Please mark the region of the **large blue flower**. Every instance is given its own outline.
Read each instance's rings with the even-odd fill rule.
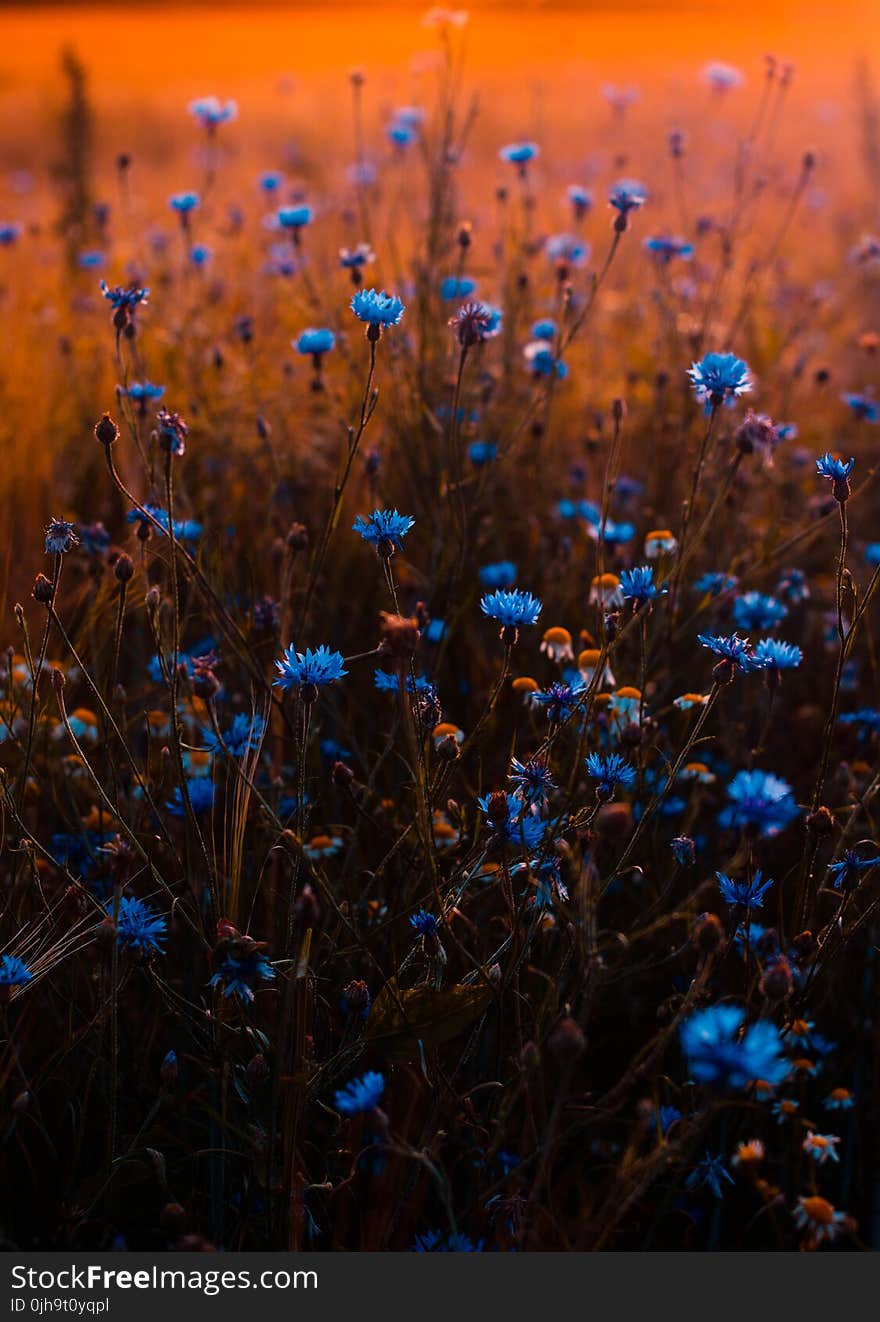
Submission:
[[[350,307],[358,319],[372,327],[386,327],[398,325],[405,310],[403,302],[397,297],[375,289],[365,290],[359,289],[352,298]]]
[[[732,405],[736,397],[753,389],[748,365],[734,354],[711,352],[687,369],[697,398],[705,403],[707,412],[722,404]]]
[[[511,590],[501,590],[485,595],[481,601],[481,609],[486,616],[496,620],[505,628],[518,628],[524,625],[533,625],[541,614],[542,604],[539,599],[529,592],[518,589]]]
[[[162,953],[162,944],[167,925],[165,917],[155,914],[148,904],[133,897],[122,897],[119,901],[116,925],[118,945],[137,954],[145,955],[151,952]],[[107,904],[107,911],[112,915],[115,901],[111,900]]]
[[[368,517],[358,515],[352,527],[364,541],[381,548],[383,543],[397,549],[401,548],[404,537],[414,525],[415,519],[411,516],[399,513],[397,509],[377,509]]]
[[[742,1008],[731,1005],[716,1005],[696,1012],[684,1021],[680,1031],[680,1040],[691,1077],[698,1082],[742,1091],[758,1080],[773,1085],[780,1082],[788,1072],[789,1064],[782,1054],[778,1028],[768,1020],[759,1020],[742,1031],[746,1016]]]
[[[384,1076],[376,1071],[370,1071],[350,1081],[344,1088],[337,1091],[334,1098],[334,1105],[338,1111],[350,1116],[374,1110],[381,1099],[385,1086]]]
[[[800,814],[791,787],[787,782],[773,774],[757,770],[739,771],[729,785],[727,792],[730,803],[719,815],[719,824],[724,827],[751,828],[763,836],[775,836]]]
[[[338,680],[348,673],[344,668],[344,659],[341,653],[332,650],[324,644],[315,649],[308,649],[303,653],[297,653],[292,643],[279,661],[275,663],[280,676],[273,683],[285,690],[293,688],[301,689],[307,686],[320,688]]]

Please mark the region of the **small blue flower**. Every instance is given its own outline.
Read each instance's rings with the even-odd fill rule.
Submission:
[[[376,1071],[370,1071],[350,1081],[344,1088],[337,1091],[334,1098],[334,1105],[338,1111],[350,1116],[375,1110],[385,1090],[385,1080],[383,1075]]]
[[[209,811],[213,806],[215,794],[215,786],[209,777],[203,776],[187,777],[187,787],[188,795],[193,811],[196,815]],[[166,808],[175,817],[182,818],[186,816],[186,805],[180,786],[175,786],[171,800],[166,801]]]
[[[880,864],[880,858],[876,857],[865,859],[861,858],[855,850],[847,849],[843,854],[840,859],[829,865],[829,871],[832,875],[834,888],[847,891],[856,889],[860,885],[862,873]]]
[[[499,156],[502,161],[524,167],[540,154],[540,147],[535,142],[517,142],[506,145],[500,149]]]
[[[469,277],[460,277],[450,276],[443,279],[440,286],[440,297],[445,301],[460,301],[465,299],[475,291],[476,281]]]
[[[618,786],[625,788],[632,786],[636,779],[636,771],[625,758],[616,753],[604,755],[594,752],[586,757],[585,766],[590,777],[597,781],[597,793],[601,798],[610,797]]]
[[[100,287],[104,298],[108,300],[114,310],[123,309],[130,314],[138,305],[145,305],[148,301],[149,289],[139,287],[135,285],[125,288],[118,286],[112,287],[108,286],[105,280],[101,280]]]
[[[577,709],[586,686],[581,682],[575,685],[558,681],[552,683],[546,688],[532,692],[529,696],[529,701],[533,706],[543,709],[548,719],[555,724],[561,724],[569,720]]]
[[[548,257],[554,262],[559,262],[572,267],[583,267],[589,259],[591,250],[589,244],[572,234],[563,233],[547,237],[545,248]]]
[[[688,372],[696,397],[705,403],[707,413],[722,404],[732,405],[737,397],[752,390],[752,382],[747,364],[732,353],[709,352],[698,362],[694,362]]]
[[[26,963],[14,955],[6,954],[0,956],[0,988],[13,988],[23,986],[32,979],[32,974]]]
[[[538,376],[555,376],[559,379],[563,379],[567,376],[568,370],[567,366],[561,359],[556,357],[550,344],[544,340],[535,340],[528,344],[523,351],[527,363],[534,374]]]
[[[418,935],[425,937],[432,937],[436,935],[438,930],[438,920],[434,915],[424,909],[420,909],[417,913],[410,916],[409,922]]]
[[[774,774],[756,770],[738,772],[726,789],[731,804],[719,814],[719,824],[723,827],[753,828],[762,836],[770,837],[776,835],[790,823],[800,812],[794,798],[791,785]]]
[[[53,518],[46,529],[45,538],[45,548],[46,554],[63,555],[80,543],[76,529],[76,525],[66,520]]]
[[[764,662],[767,670],[772,673],[797,668],[803,659],[802,651],[798,646],[779,640],[771,638],[766,638],[759,641],[754,650],[754,654],[757,659]]]
[[[192,263],[197,267],[202,267],[207,265],[211,260],[213,256],[213,250],[209,247],[203,244],[196,244],[191,247],[189,255]]]
[[[312,222],[314,213],[311,207],[306,205],[284,206],[277,211],[277,220],[280,227],[297,233]]]
[[[145,403],[162,397],[166,391],[164,386],[154,384],[148,381],[131,383],[123,392],[130,398],[139,403]]]
[[[763,908],[763,897],[774,883],[772,879],[762,882],[762,873],[759,868],[750,881],[737,882],[721,872],[715,873],[723,900],[730,906],[740,906],[750,910],[754,908]]]
[[[468,449],[468,458],[475,467],[482,467],[492,463],[496,459],[498,446],[490,442],[476,441],[471,443]]]
[[[359,289],[352,298],[350,305],[351,309],[357,318],[371,327],[380,328],[399,325],[405,309],[404,305],[398,297],[374,289],[366,290]]]
[[[790,1067],[781,1052],[779,1032],[775,1024],[767,1020],[760,1020],[743,1029],[746,1018],[744,1009],[733,1005],[716,1005],[693,1013],[683,1024],[680,1031],[680,1039],[690,1075],[696,1082],[742,1091],[758,1079],[772,1085],[781,1082]]]
[[[414,525],[415,519],[411,516],[402,514],[396,508],[383,510],[377,509],[367,518],[359,515],[352,527],[364,541],[376,546],[378,551],[387,553],[389,549],[401,549],[404,538]]]
[[[212,754],[219,755],[223,752],[223,745],[233,757],[242,757],[260,747],[266,723],[261,715],[250,716],[245,713],[237,713],[231,725],[222,735],[222,743],[211,727],[203,727],[201,733],[207,747]]]
[[[481,601],[481,609],[487,617],[497,620],[505,629],[510,628],[516,629],[523,626],[535,624],[542,610],[542,604],[539,599],[529,592],[518,589],[501,590],[485,595]]]
[[[738,584],[738,578],[718,572],[707,572],[700,576],[694,583],[694,589],[699,592],[708,593],[715,598],[723,592],[734,590]]]
[[[481,585],[486,588],[493,589],[507,588],[512,586],[516,580],[518,572],[516,563],[508,561],[501,561],[488,564],[481,567],[478,574]]]
[[[631,211],[637,210],[647,202],[648,194],[646,188],[640,182],[633,180],[621,180],[615,184],[609,193],[608,200],[610,206],[624,217]]]
[[[514,787],[516,793],[529,805],[544,806],[556,786],[549,768],[541,762],[533,759],[528,759],[523,763],[513,757],[508,779]]]
[[[344,659],[341,653],[332,650],[324,644],[315,649],[308,649],[303,653],[296,653],[292,643],[281,658],[275,663],[280,676],[273,683],[283,689],[313,687],[318,689],[340,679],[348,673],[344,668]]]
[[[533,340],[540,340],[551,343],[555,340],[557,333],[557,324],[552,320],[548,319],[544,319],[536,322],[532,325],[530,333]]]
[[[747,638],[740,638],[736,633],[728,637],[699,634],[698,640],[702,646],[710,650],[724,662],[730,663],[742,673],[748,673],[766,668],[766,662],[757,658]]]
[[[696,848],[694,840],[687,836],[680,836],[672,839],[670,846],[677,863],[682,867],[692,866],[695,862]]]
[[[138,955],[146,955],[152,952],[163,953],[162,944],[167,925],[165,917],[155,914],[148,904],[135,898],[122,897],[119,901],[116,925],[118,945]],[[115,901],[111,900],[107,904],[107,912],[112,915]]]
[[[836,482],[846,482],[854,467],[855,459],[851,458],[845,462],[834,457],[830,452],[827,452],[816,461],[817,467],[817,475],[822,476]]]
[[[623,570],[620,575],[620,589],[624,599],[632,599],[639,605],[652,600],[665,589],[657,587],[654,582],[654,569],[650,566],[641,566],[630,570]]]
[[[267,193],[274,193],[280,188],[283,182],[283,175],[276,171],[268,171],[261,174],[259,178],[259,185],[262,190]]]
[[[677,257],[687,260],[693,257],[694,253],[693,245],[681,238],[662,235],[648,237],[644,243],[645,248],[654,255],[665,265]]]
[[[302,332],[294,343],[297,352],[303,355],[319,356],[333,349],[335,342],[335,336],[332,330],[325,328],[308,328]]]
[[[733,607],[733,620],[736,627],[746,631],[772,629],[788,615],[787,608],[773,597],[756,591],[750,591],[737,598]]]
[[[184,217],[188,215],[200,206],[200,198],[197,192],[191,191],[184,192],[172,195],[169,199],[169,206]]]
[[[275,978],[275,971],[270,962],[258,950],[248,954],[236,955],[228,954],[222,961],[217,970],[209,980],[210,987],[222,986],[224,997],[237,996],[239,1000],[246,1004],[252,1003],[255,998],[254,984],[271,981]]]
[[[880,420],[880,404],[871,394],[845,393],[841,395],[841,399],[853,412],[859,420],[876,423]]]
[[[211,130],[224,123],[233,121],[237,116],[238,111],[236,102],[231,99],[222,104],[217,97],[212,96],[195,99],[189,103],[188,110],[206,129]]]

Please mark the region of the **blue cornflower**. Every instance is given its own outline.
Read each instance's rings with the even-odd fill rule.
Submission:
[[[555,376],[560,380],[566,378],[568,371],[567,365],[561,359],[557,358],[549,342],[540,339],[530,342],[523,350],[525,359],[533,373],[538,376]]]
[[[496,336],[500,331],[502,316],[500,310],[479,302],[469,301],[463,304],[455,315],[449,319],[449,324],[454,330],[460,346],[465,350]]]
[[[692,258],[694,254],[694,246],[680,237],[659,235],[647,238],[644,243],[645,248],[654,255],[666,266],[673,258],[678,257],[686,260]]]
[[[855,459],[851,458],[846,462],[833,457],[829,451],[817,460],[817,474],[832,481],[832,494],[837,501],[842,503],[848,499],[850,492],[850,486],[849,477],[854,467]]]
[[[283,182],[283,175],[277,171],[265,171],[259,177],[259,185],[262,190],[267,193],[274,193],[280,188]]]
[[[692,866],[695,861],[696,853],[696,848],[694,840],[687,836],[680,836],[672,839],[670,846],[677,863],[682,867]]]
[[[880,710],[869,708],[862,708],[855,711],[841,714],[838,721],[843,724],[859,726],[859,738],[865,738],[868,733],[880,733]]]
[[[154,384],[148,381],[131,383],[123,392],[130,398],[139,403],[145,403],[149,401],[161,398],[165,392],[165,386]]]
[[[481,567],[478,574],[481,585],[486,588],[495,589],[511,587],[515,583],[518,571],[516,563],[508,561],[501,561],[488,564]]]
[[[302,332],[294,343],[297,352],[303,355],[311,355],[315,357],[319,357],[334,348],[335,342],[335,336],[332,330],[325,328],[308,328]]]
[[[859,420],[876,423],[880,420],[880,404],[871,394],[845,393],[841,395],[841,399],[853,412]]]
[[[481,467],[492,463],[496,458],[498,449],[497,445],[491,442],[481,441],[473,441],[468,448],[468,459],[475,467]]]
[[[289,229],[296,235],[304,227],[311,223],[314,214],[312,208],[306,205],[284,206],[277,211],[277,219],[279,226],[283,229]]]
[[[223,745],[232,756],[241,757],[259,748],[265,728],[265,721],[261,715],[250,716],[245,713],[237,713],[231,725],[222,735],[222,742],[211,728],[203,727],[201,733],[208,749],[213,754],[218,755],[223,752]]]
[[[862,859],[854,849],[847,849],[840,859],[829,865],[829,871],[832,875],[834,888],[846,891],[854,890],[859,886],[862,873],[880,864],[880,857]]]
[[[756,591],[749,591],[736,599],[733,608],[733,622],[737,628],[747,631],[772,629],[788,615],[787,607],[773,597]]]
[[[385,1080],[383,1075],[376,1071],[370,1071],[350,1081],[344,1088],[337,1091],[334,1098],[334,1105],[338,1111],[350,1116],[371,1111],[377,1107],[385,1088]]]
[[[517,629],[525,625],[535,625],[542,609],[542,603],[532,593],[518,589],[496,591],[486,595],[481,599],[481,609],[487,617],[497,620],[504,629]]]
[[[680,1041],[691,1077],[698,1082],[741,1091],[759,1079],[771,1085],[781,1082],[790,1067],[781,1052],[779,1030],[770,1020],[760,1020],[743,1029],[746,1017],[744,1009],[733,1005],[716,1005],[693,1013],[683,1024],[680,1031]]]
[[[376,689],[381,692],[398,692],[400,685],[398,674],[390,673],[377,669],[374,673],[374,684]],[[427,694],[435,692],[433,684],[425,676],[416,676],[414,684],[412,676],[406,676],[405,687],[407,692],[423,693]]]
[[[154,913],[148,904],[135,898],[122,897],[119,901],[116,925],[118,945],[138,955],[146,955],[152,952],[163,953],[162,944],[167,925],[165,917]],[[111,900],[107,904],[107,912],[112,915],[115,901]]]
[[[780,640],[770,638],[766,638],[759,641],[753,651],[756,658],[766,663],[766,669],[772,675],[777,674],[783,670],[798,668],[803,658],[802,650],[797,646]]]
[[[209,810],[213,807],[215,792],[215,786],[208,776],[204,776],[187,777],[187,787],[189,799],[194,813],[198,815]],[[180,786],[175,786],[171,799],[166,802],[166,808],[175,817],[183,818],[186,814],[186,805]]]
[[[731,576],[718,572],[706,572],[695,581],[693,586],[696,591],[707,593],[715,597],[726,591],[731,591],[737,587],[738,580],[735,576]]]
[[[47,554],[63,555],[79,543],[79,537],[76,530],[76,525],[71,522],[61,519],[53,518],[46,529],[45,538],[45,550]]]
[[[754,829],[762,836],[775,836],[800,814],[791,787],[787,782],[772,774],[760,770],[742,771],[736,774],[726,790],[731,804],[719,814],[719,824],[724,827],[746,827]]]
[[[133,311],[138,305],[144,305],[148,302],[149,289],[132,285],[126,288],[118,286],[109,287],[103,278],[100,282],[100,288],[105,299],[109,301],[114,310],[122,309],[129,313]]]
[[[524,763],[513,757],[508,779],[524,802],[530,805],[543,806],[547,801],[548,797],[556,788],[549,767],[534,759],[527,759]]]
[[[544,710],[548,719],[555,724],[560,724],[569,720],[576,710],[585,689],[585,684],[570,685],[566,682],[557,681],[550,684],[546,689],[536,690],[529,694],[529,700],[531,704]]]
[[[458,301],[463,300],[473,293],[476,287],[476,281],[469,277],[462,277],[450,276],[443,279],[440,286],[440,297],[445,301]]]
[[[214,95],[196,99],[189,103],[188,110],[206,129],[213,130],[222,123],[233,121],[237,117],[238,109],[235,100],[229,100],[223,103]]]
[[[620,575],[620,589],[624,599],[632,599],[639,605],[652,600],[665,589],[657,587],[654,582],[654,570],[652,566],[640,566],[633,569],[623,570]]]
[[[173,455],[180,457],[185,453],[186,440],[189,434],[189,429],[188,425],[179,413],[162,408],[156,413],[157,433],[162,447]],[[175,521],[174,531],[177,536],[177,525]]]
[[[880,542],[873,542],[865,545],[864,554],[865,563],[872,567],[880,565]]]
[[[89,250],[78,253],[77,262],[80,268],[85,270],[101,268],[105,263],[105,258],[103,253],[98,250]]]
[[[752,390],[752,383],[748,365],[732,353],[710,352],[688,370],[696,397],[705,403],[706,413],[723,404],[732,405],[736,397]]]
[[[7,247],[15,243],[22,233],[22,226],[13,222],[0,222],[0,246]]]
[[[272,981],[275,977],[275,970],[269,961],[258,951],[240,955],[227,954],[207,984],[212,987],[222,986],[224,997],[237,996],[240,1001],[249,1004],[255,999],[254,984],[259,981],[264,982]]]
[[[415,1236],[411,1252],[447,1252],[474,1253],[483,1251],[484,1240],[474,1241],[466,1235],[460,1232],[450,1232],[444,1233],[437,1230],[430,1230]]]
[[[590,245],[576,236],[568,233],[563,233],[547,237],[545,248],[548,257],[554,262],[560,262],[568,266],[581,267],[589,260],[591,250]]]
[[[396,296],[374,290],[376,289],[365,290],[359,289],[352,298],[350,308],[358,319],[368,325],[370,332],[381,332],[381,328],[399,325],[405,309],[403,302]]]
[[[499,154],[500,159],[506,162],[511,163],[523,168],[540,154],[540,146],[533,142],[518,142],[506,145],[500,149]]]
[[[624,217],[631,211],[638,210],[647,200],[648,195],[647,190],[640,182],[633,180],[621,180],[615,184],[609,192],[608,201],[610,206]]]
[[[375,546],[380,554],[386,557],[402,547],[403,539],[414,525],[415,519],[411,516],[402,514],[395,508],[382,510],[376,509],[368,518],[358,515],[352,527],[364,541]]]
[[[628,789],[636,780],[636,771],[624,757],[617,753],[602,755],[593,751],[586,759],[585,764],[588,774],[597,781],[597,796],[604,798],[610,797],[618,786]]]
[[[6,954],[0,956],[0,988],[13,988],[23,986],[32,979],[32,974],[26,963],[14,955]]]
[[[273,683],[286,691],[292,688],[305,689],[318,689],[343,677],[348,673],[344,668],[344,659],[341,653],[332,650],[324,644],[315,649],[308,649],[303,653],[296,653],[292,643],[279,661],[275,663],[280,676]]]
[[[534,323],[531,328],[530,334],[533,340],[541,340],[551,343],[555,340],[557,333],[557,325],[555,321],[548,319],[543,319]]]
[[[569,186],[567,190],[567,196],[578,219],[582,219],[593,205],[593,195],[586,189],[579,185],[575,184]]]
[[[489,822],[496,835],[507,842],[529,851],[535,848],[541,843],[549,822],[541,818],[534,809],[516,794],[510,793],[505,795],[506,803],[500,812],[492,801],[494,796],[487,794],[478,799],[478,806],[482,812],[488,815],[491,808],[492,814]]]
[[[685,1187],[691,1191],[704,1187],[708,1189],[716,1199],[721,1199],[723,1195],[722,1180],[734,1185],[734,1179],[724,1165],[723,1158],[720,1154],[713,1156],[707,1152],[705,1156],[696,1164],[689,1174],[685,1182]]]
[[[774,883],[773,879],[762,881],[762,871],[758,869],[751,880],[738,882],[733,880],[725,874],[716,871],[716,875],[723,900],[730,906],[740,906],[750,910],[754,908],[763,908],[763,897]]]
[[[422,908],[415,914],[411,915],[409,920],[410,924],[415,930],[418,935],[425,937],[431,937],[435,936],[438,930],[438,920],[434,915]]]
[[[699,634],[697,638],[701,645],[707,648],[720,658],[722,663],[726,663],[743,673],[748,673],[765,668],[766,663],[757,658],[747,638],[740,638],[736,633],[728,637],[703,634]]]
[[[200,206],[200,199],[199,194],[193,191],[187,191],[172,195],[169,199],[169,206],[183,217],[185,217]]]
[[[190,248],[189,257],[194,266],[199,267],[206,266],[211,260],[213,256],[213,250],[205,244],[195,244]]]

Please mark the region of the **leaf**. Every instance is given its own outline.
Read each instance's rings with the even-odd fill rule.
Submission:
[[[388,1055],[406,1058],[418,1055],[418,1042],[437,1044],[450,1040],[459,1034],[484,1012],[491,1000],[491,992],[484,984],[458,985],[441,991],[427,986],[399,991],[395,978],[386,983],[373,1003],[365,1033],[366,1040]]]

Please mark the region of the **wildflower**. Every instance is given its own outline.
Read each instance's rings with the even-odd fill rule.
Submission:
[[[449,276],[443,279],[440,286],[440,297],[445,301],[451,301],[467,299],[476,289],[476,281],[470,277]],[[480,305],[475,303],[474,306],[478,307]]]
[[[479,302],[465,302],[448,324],[453,327],[460,346],[465,350],[484,341],[498,331],[498,318],[491,309]]]
[[[385,1080],[383,1075],[376,1071],[370,1071],[350,1081],[344,1088],[337,1091],[334,1098],[334,1107],[345,1115],[351,1116],[372,1111],[377,1107],[385,1088]]]
[[[551,261],[559,264],[563,267],[583,267],[589,259],[591,250],[589,244],[573,235],[564,233],[550,236],[546,239],[545,248],[546,252]]]
[[[752,389],[752,382],[747,364],[732,353],[709,352],[698,362],[693,363],[688,372],[697,400],[704,401],[707,413],[723,404],[732,405],[736,398]]]
[[[708,1189],[716,1199],[721,1199],[723,1195],[722,1180],[730,1184],[735,1184],[733,1178],[724,1166],[721,1154],[713,1156],[707,1152],[689,1174],[685,1182],[685,1187],[690,1190],[694,1190],[704,1187]]]
[[[502,627],[502,639],[508,645],[512,645],[516,640],[518,628],[535,624],[542,609],[542,604],[539,599],[529,592],[518,589],[497,591],[486,595],[481,599],[481,609],[484,615],[499,622]]]
[[[598,605],[605,609],[612,608],[622,605],[624,600],[622,591],[620,578],[613,573],[607,572],[593,578],[591,582],[589,597],[590,604]]]
[[[0,988],[8,995],[12,989],[23,986],[31,980],[33,975],[26,963],[14,955],[5,954],[0,957]]]
[[[277,213],[277,223],[283,229],[290,230],[296,239],[300,231],[312,222],[314,215],[312,208],[306,205],[294,205],[280,208]]]
[[[436,936],[439,924],[437,919],[434,915],[422,908],[417,913],[410,916],[409,920],[410,924],[419,936],[426,937],[432,937]]]
[[[312,861],[332,857],[339,853],[343,847],[343,840],[339,837],[319,834],[312,837],[303,847],[303,851],[306,857]]]
[[[658,235],[647,238],[644,243],[646,250],[656,256],[663,265],[667,265],[672,259],[677,257],[688,261],[694,254],[694,246],[680,237],[674,237],[663,235]]]
[[[572,206],[576,220],[582,220],[586,215],[593,205],[593,197],[589,190],[577,184],[568,186],[567,193],[568,199]]]
[[[670,845],[677,864],[682,867],[692,866],[695,862],[696,848],[694,840],[686,836],[680,836],[672,839]]]
[[[774,883],[772,879],[762,882],[762,873],[759,868],[750,881],[742,882],[737,882],[720,872],[715,874],[719,884],[719,889],[724,900],[728,905],[743,907],[747,910],[763,907],[763,897]]]
[[[466,1235],[459,1232],[449,1232],[445,1234],[439,1231],[431,1230],[415,1236],[411,1251],[416,1252],[447,1252],[474,1253],[483,1251],[483,1240],[474,1241]]]
[[[209,96],[193,100],[188,107],[189,113],[193,115],[209,132],[213,132],[220,124],[233,121],[238,116],[237,103],[233,100],[229,100],[222,104],[216,96]]]
[[[588,755],[585,761],[587,771],[591,778],[597,781],[597,796],[601,798],[610,798],[617,787],[628,788],[636,781],[636,770],[620,754],[614,753],[604,756],[594,752]]]
[[[398,297],[374,289],[368,290],[359,289],[352,298],[350,305],[352,311],[359,320],[367,324],[368,330],[368,338],[378,339],[383,328],[398,325],[405,310],[404,305]]]
[[[556,788],[550,769],[543,763],[535,759],[527,759],[524,763],[513,757],[511,764],[511,770],[508,777],[516,792],[526,804],[542,807],[546,804],[549,796]]]
[[[184,222],[188,217],[190,213],[197,209],[200,204],[200,198],[197,192],[191,191],[187,191],[172,195],[169,199],[169,206],[181,215]]]
[[[836,1148],[840,1141],[840,1137],[833,1135],[823,1135],[809,1130],[802,1144],[804,1152],[815,1160],[818,1164],[823,1165],[830,1159],[836,1163],[840,1161]]]
[[[500,149],[499,156],[502,161],[516,165],[520,168],[520,172],[524,172],[526,165],[540,154],[540,148],[537,143],[524,141],[508,144]]]
[[[215,787],[212,781],[204,776],[187,777],[187,793],[193,812],[197,815],[210,810],[213,806],[215,793]],[[180,786],[175,786],[171,800],[166,802],[166,808],[174,817],[183,818],[186,814],[186,804]]]
[[[303,355],[310,355],[319,362],[322,355],[330,351],[335,346],[335,336],[331,329],[323,328],[315,329],[309,328],[302,332],[294,343],[297,352]]]
[[[551,722],[557,724],[566,722],[576,712],[584,687],[580,684],[573,686],[565,682],[554,682],[544,689],[538,689],[531,693],[530,700],[532,706],[542,708]]]
[[[296,653],[292,643],[275,666],[280,675],[273,683],[286,691],[296,687],[304,701],[313,701],[319,689],[342,678],[348,673],[344,668],[344,659],[340,653],[322,645],[315,649],[308,649],[303,653]]]
[[[836,1238],[848,1220],[846,1214],[835,1210],[832,1204],[818,1195],[799,1197],[794,1214],[795,1222],[800,1229],[807,1230],[811,1241],[817,1246],[825,1240],[830,1242]]]
[[[367,518],[359,515],[352,527],[364,541],[375,546],[380,556],[387,558],[402,547],[403,539],[415,523],[415,518],[401,514],[395,508],[390,510],[377,509]]]
[[[774,598],[756,591],[750,591],[737,598],[733,608],[733,620],[736,627],[747,631],[772,629],[788,615],[787,608]]]
[[[348,270],[353,283],[360,284],[362,277],[362,267],[375,262],[375,255],[368,243],[361,243],[352,249],[344,247],[339,250],[339,262],[342,269]]]
[[[851,458],[845,462],[834,457],[828,451],[817,460],[817,474],[832,481],[832,495],[841,505],[847,501],[851,490],[849,476],[854,467],[855,459]]]
[[[610,206],[619,213],[619,216],[625,219],[630,211],[638,210],[647,200],[647,191],[641,183],[633,180],[622,180],[615,184],[609,193],[608,200]]]
[[[648,559],[656,559],[663,555],[673,555],[679,546],[677,540],[669,529],[658,529],[647,532],[645,540],[644,549],[645,554]]]
[[[76,525],[66,520],[53,518],[46,529],[45,538],[45,548],[46,554],[63,555],[79,544],[79,537],[76,530]]]
[[[831,1111],[852,1109],[854,1105],[854,1099],[852,1094],[848,1089],[841,1087],[835,1087],[824,1100],[823,1105],[825,1109]]]
[[[471,443],[468,449],[468,459],[476,467],[482,467],[491,463],[496,459],[498,447],[494,443],[477,441]]]
[[[850,891],[857,889],[861,882],[862,873],[880,864],[880,857],[862,859],[854,849],[847,849],[843,854],[840,859],[829,865],[829,871],[832,875],[834,888],[839,890]]]
[[[569,631],[557,626],[545,630],[540,647],[541,652],[545,653],[552,661],[557,662],[568,660],[574,660],[574,654],[572,648],[572,639]]]
[[[742,1091],[759,1078],[773,1084],[781,1082],[789,1067],[781,1053],[778,1029],[770,1020],[759,1020],[745,1028],[745,1010],[733,1005],[716,1005],[696,1012],[684,1021],[680,1031],[681,1044],[691,1076],[698,1082]]]
[[[21,235],[22,231],[22,226],[14,222],[0,222],[0,246],[5,247],[9,247],[13,245]]]
[[[532,325],[530,333],[533,340],[539,340],[551,343],[555,340],[557,333],[557,325],[553,320],[547,319],[543,319],[536,322]]]
[[[188,425],[179,413],[160,409],[156,416],[158,436],[163,449],[175,456],[182,456],[185,452],[185,446],[189,431]]]
[[[735,67],[721,61],[713,61],[706,64],[702,71],[702,78],[717,92],[722,93],[742,85],[745,81],[744,75]]]
[[[150,289],[138,287],[135,283],[126,288],[120,286],[110,287],[103,278],[100,283],[100,288],[105,299],[109,301],[114,311],[122,311],[130,315],[138,305],[146,305]]]
[[[708,699],[708,695],[698,693],[688,692],[679,696],[674,699],[674,704],[676,708],[682,711],[690,710],[694,707],[707,705]]]
[[[254,984],[271,981],[275,978],[275,970],[258,948],[248,950],[240,954],[227,954],[216,971],[209,980],[209,987],[221,987],[225,998],[234,996],[247,1005],[255,1000]]]
[[[212,728],[203,727],[201,732],[210,753],[218,755],[225,749],[234,757],[239,758],[260,747],[266,723],[261,715],[250,716],[244,713],[237,713],[231,725],[222,735],[222,743]]]
[[[120,946],[136,955],[147,955],[154,952],[162,955],[162,943],[165,938],[167,923],[165,917],[155,914],[149,905],[135,898],[123,896],[119,901],[116,922],[117,941]],[[112,915],[115,901],[111,900],[107,904],[107,912]]]
[[[694,583],[694,589],[699,592],[708,593],[715,598],[723,592],[730,591],[737,587],[738,581],[736,577],[714,572],[709,572],[700,576]]]
[[[753,1139],[739,1144],[731,1164],[738,1167],[747,1167],[759,1164],[765,1156],[765,1145],[758,1139]]]
[[[737,773],[726,790],[731,804],[719,814],[719,824],[724,827],[750,828],[762,836],[774,836],[787,826],[799,813],[790,785],[775,775],[759,770],[743,771]]]
[[[557,358],[548,342],[544,340],[536,340],[525,346],[523,352],[525,359],[533,373],[537,376],[549,377],[554,375],[559,379],[564,379],[568,371],[567,366],[561,359]]]
[[[744,674],[766,668],[766,663],[757,658],[747,638],[741,638],[735,633],[729,637],[701,634],[697,636],[699,643],[720,658],[720,662],[716,669],[720,681],[729,682],[737,671]]]
[[[855,711],[841,714],[839,719],[842,724],[850,724],[859,727],[859,737],[863,739],[867,733],[880,734],[880,710],[869,708],[862,708]]]
[[[880,404],[874,396],[870,394],[845,393],[841,395],[841,399],[853,412],[858,420],[874,423],[880,422]]]
[[[772,1114],[777,1117],[777,1123],[781,1125],[788,1120],[793,1119],[799,1108],[799,1102],[794,1099],[787,1099],[783,1098],[776,1101],[772,1107]]]
[[[140,404],[145,404],[149,401],[160,398],[165,394],[165,386],[156,385],[148,381],[131,383],[127,388],[120,388],[128,397]]]
[[[622,596],[626,599],[633,600],[640,606],[654,599],[663,589],[654,584],[654,571],[652,566],[641,566],[631,570],[622,570],[620,577],[620,585]]]
[[[496,792],[478,798],[478,807],[485,813],[493,831],[498,838],[530,850],[539,845],[544,835],[547,824],[538,814],[534,806],[530,805],[517,795]]]
[[[754,655],[756,659],[765,663],[764,667],[769,675],[778,679],[781,671],[796,668],[800,665],[803,657],[801,649],[796,645],[772,638],[760,639],[754,648]]]
[[[482,566],[478,572],[479,581],[483,587],[491,589],[499,589],[511,587],[515,583],[518,572],[516,563],[508,561],[499,561]]]

